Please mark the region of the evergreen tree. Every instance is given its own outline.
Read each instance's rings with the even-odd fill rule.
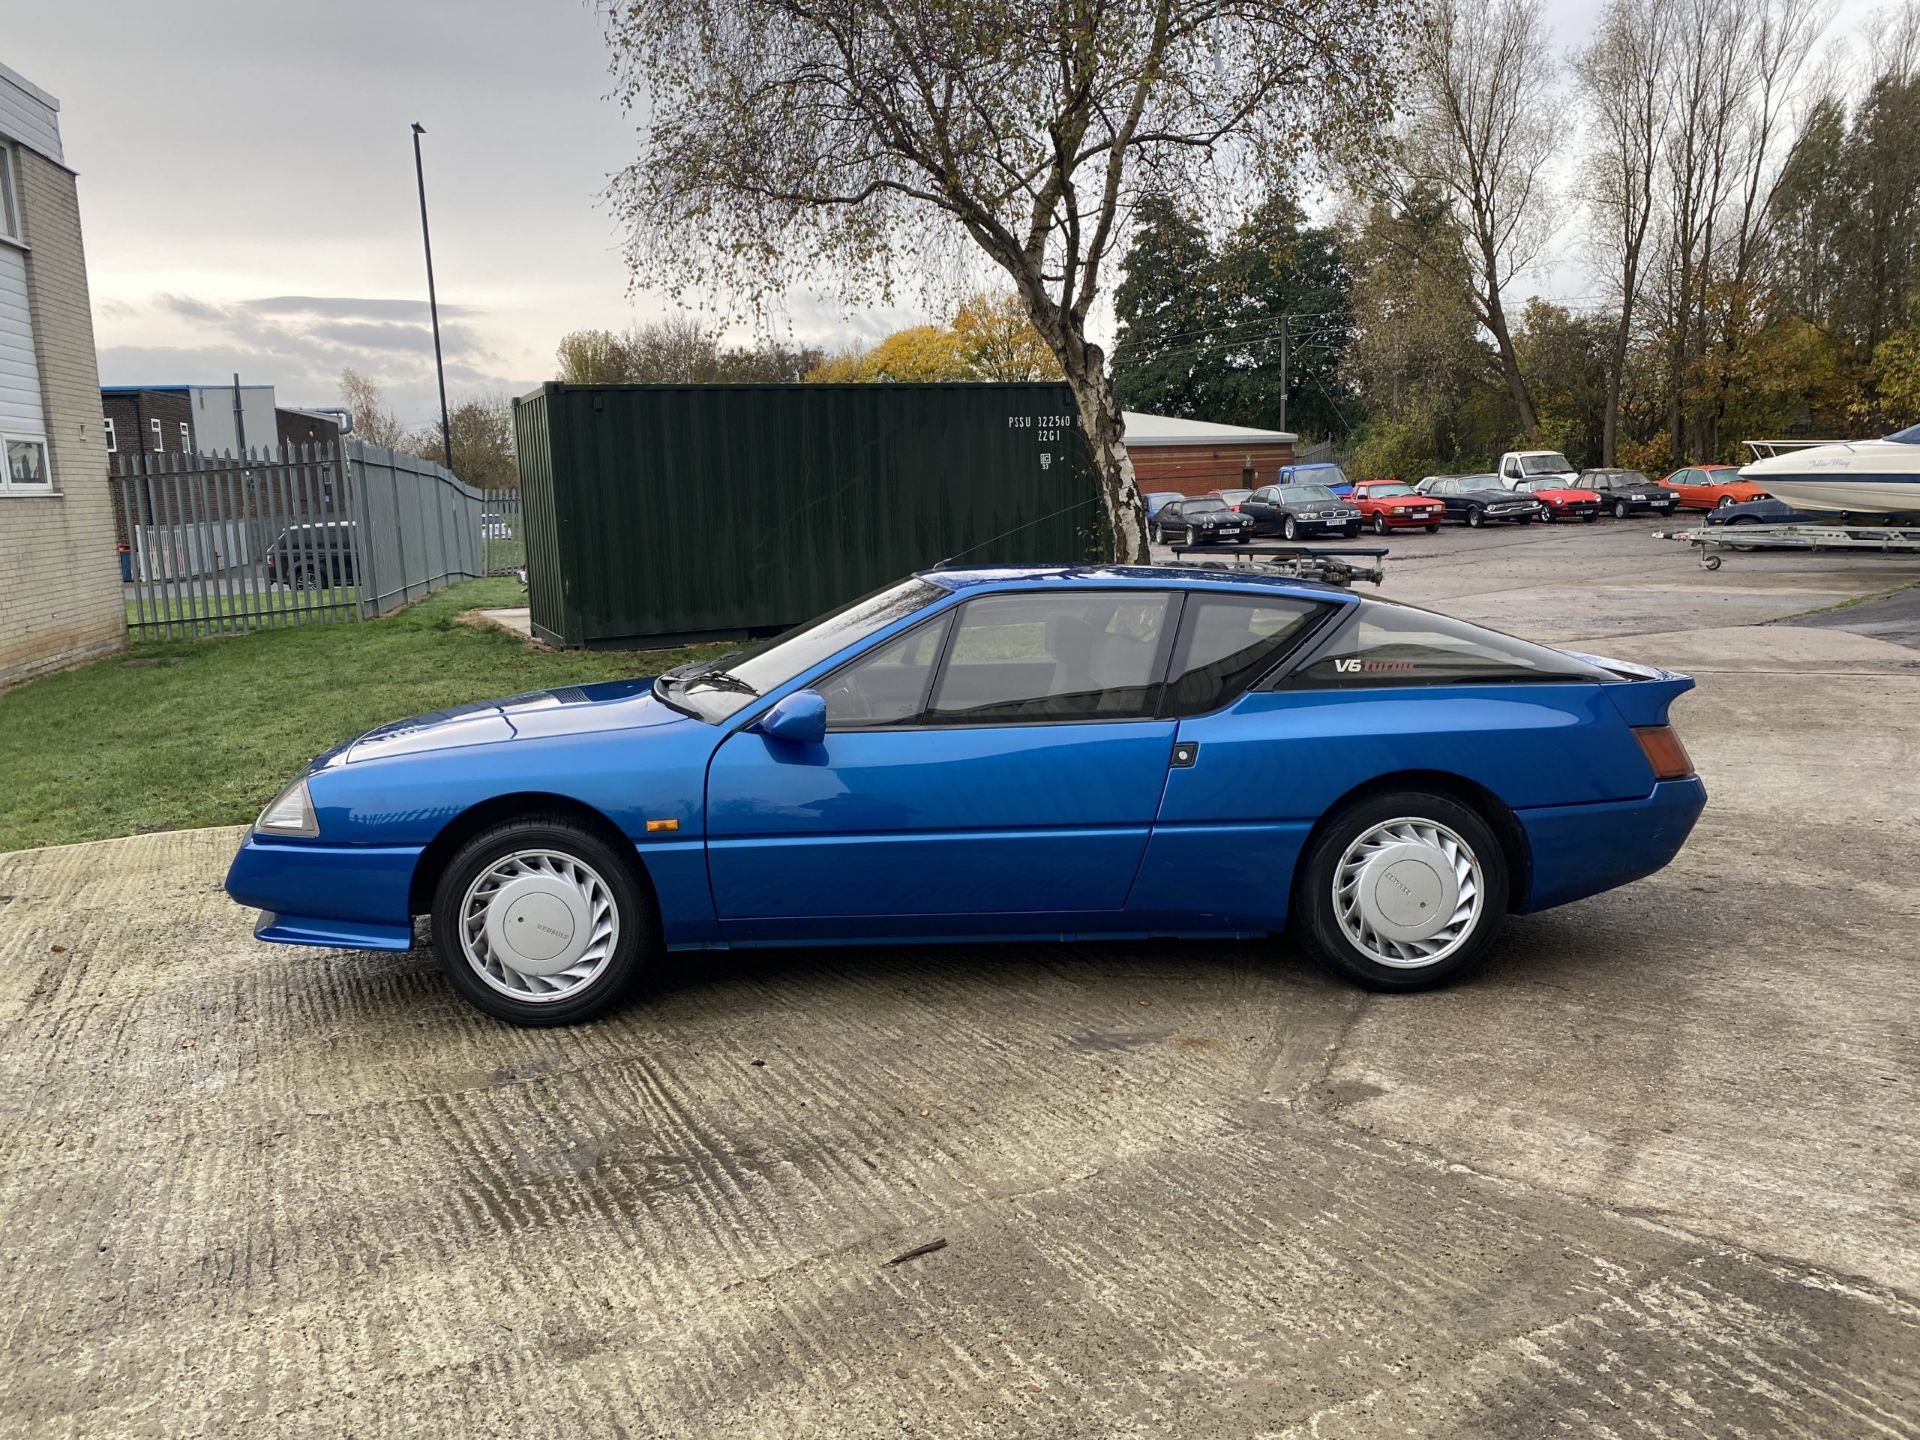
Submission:
[[[1210,333],[1219,325],[1210,284],[1214,261],[1207,239],[1197,220],[1165,192],[1153,192],[1142,199],[1132,240],[1121,262],[1122,279],[1114,291],[1118,334],[1111,362],[1114,391],[1121,405],[1132,410],[1194,418],[1216,418],[1204,415],[1201,376]]]

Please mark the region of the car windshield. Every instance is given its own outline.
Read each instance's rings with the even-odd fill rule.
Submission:
[[[1556,452],[1543,452],[1524,456],[1520,457],[1521,474],[1529,476],[1569,473],[1573,469],[1564,456]]]
[[[1215,497],[1206,497],[1187,501],[1182,508],[1182,516],[1188,516],[1221,511],[1229,509],[1227,503]]]
[[[1515,488],[1528,492],[1542,492],[1554,490],[1563,487],[1563,481],[1553,478],[1524,480]]]
[[[1399,483],[1373,485],[1365,487],[1364,494],[1370,498],[1383,498],[1415,495],[1416,493],[1410,486]]]
[[[654,682],[656,697],[682,711],[714,724],[727,719],[749,703],[897,620],[919,611],[942,594],[940,587],[916,578],[892,584],[757,646],[669,670]]]
[[[1246,489],[1230,489],[1221,491],[1218,497],[1230,504],[1238,503],[1249,497],[1252,492]]]
[[[1349,485],[1348,479],[1338,465],[1315,465],[1309,470],[1302,472],[1302,483],[1308,483],[1329,488]]]
[[[1335,497],[1330,489],[1323,485],[1302,485],[1283,487],[1280,492],[1281,504],[1299,504],[1332,501]]]

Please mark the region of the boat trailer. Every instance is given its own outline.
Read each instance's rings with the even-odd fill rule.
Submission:
[[[1188,543],[1169,547],[1176,557],[1210,557],[1197,562],[1201,568],[1242,570],[1316,581],[1346,587],[1362,581],[1379,586],[1384,580],[1384,560],[1390,551],[1386,548],[1317,548],[1300,545],[1275,545],[1201,546]]]
[[[1653,538],[1683,542],[1697,550],[1701,567],[1710,571],[1720,569],[1723,557],[1716,550],[1855,550],[1920,556],[1920,526],[1860,525],[1764,524],[1705,526],[1694,529],[1653,531]]]

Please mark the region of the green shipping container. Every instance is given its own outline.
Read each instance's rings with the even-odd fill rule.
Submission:
[[[776,632],[950,556],[973,563],[1081,561],[1090,553],[1098,505],[1070,394],[1063,384],[832,384],[580,386],[550,383],[514,403],[533,629],[542,641],[565,646],[648,646]]]

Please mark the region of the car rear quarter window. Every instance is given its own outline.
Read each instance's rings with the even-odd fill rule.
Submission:
[[[988,595],[962,606],[926,715],[927,723],[951,725],[1138,718],[1155,714],[1169,639],[1170,594],[1163,591],[1126,590]]]
[[[1188,716],[1206,713],[1230,702],[1270,671],[1305,638],[1328,607],[1296,597],[1265,597],[1195,592],[1186,598],[1161,715]]]
[[[1287,688],[1344,689],[1423,685],[1577,681],[1606,682],[1618,677],[1563,652],[1409,606],[1364,602],[1340,633],[1286,681]]]

